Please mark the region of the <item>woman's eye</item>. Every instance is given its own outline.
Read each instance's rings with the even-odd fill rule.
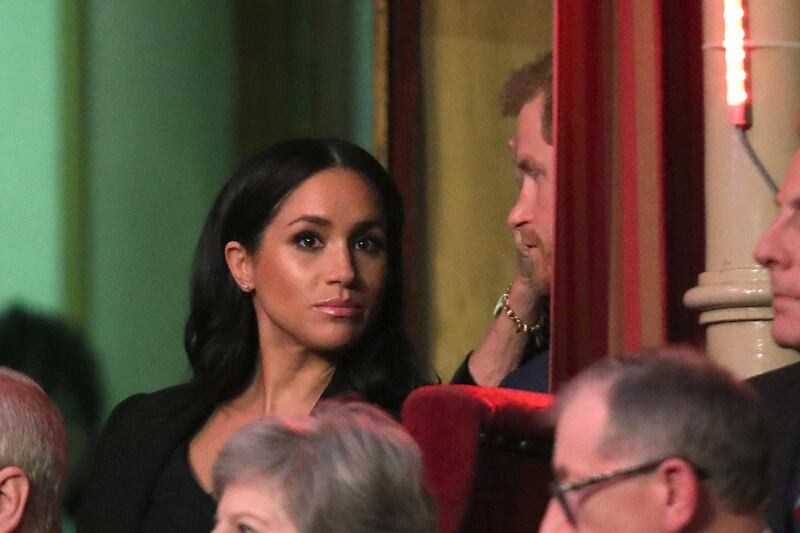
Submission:
[[[354,244],[354,249],[357,250],[375,253],[385,250],[385,244],[382,238],[375,236],[365,236],[357,239]]]
[[[246,524],[240,523],[238,524],[237,525],[237,531],[240,533],[253,533],[256,531],[255,530]]]
[[[320,238],[317,234],[310,232],[302,232],[294,237],[293,241],[297,247],[305,249],[311,249],[318,248],[322,246],[322,242]]]

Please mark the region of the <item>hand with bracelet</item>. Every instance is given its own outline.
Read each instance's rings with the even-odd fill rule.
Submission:
[[[547,314],[537,307],[543,294],[549,293],[549,287],[537,287],[538,278],[534,276],[534,269],[533,262],[530,257],[530,252],[524,244],[520,245],[522,239],[519,232],[515,232],[515,239],[517,247],[518,279],[507,287],[498,300],[494,312],[495,316],[503,312],[516,325],[517,333],[536,333],[544,327]],[[512,295],[512,289],[515,293],[515,306],[511,305]],[[515,307],[520,313],[514,311]]]
[[[541,331],[545,325],[546,313],[537,313],[537,308],[542,298],[541,293],[537,291],[530,277],[525,277],[522,271],[501,295],[494,309],[495,318],[481,343],[472,353],[468,362],[470,374],[477,385],[496,386],[507,376],[519,366],[526,348],[531,339],[531,335]]]

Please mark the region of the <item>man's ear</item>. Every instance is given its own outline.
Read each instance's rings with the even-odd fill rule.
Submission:
[[[8,466],[0,469],[0,533],[9,533],[15,531],[22,521],[26,504],[28,499],[30,488],[30,483],[24,471],[16,466]]]
[[[249,292],[253,290],[254,286],[252,276],[253,271],[252,262],[250,255],[243,245],[237,241],[230,241],[225,246],[224,250],[226,262],[229,270],[232,276],[241,289],[245,292]]]
[[[676,458],[671,458],[662,462],[655,475],[658,476],[663,531],[678,532],[684,530],[689,524],[698,519],[701,503],[701,490],[700,481],[694,468],[686,461]]]

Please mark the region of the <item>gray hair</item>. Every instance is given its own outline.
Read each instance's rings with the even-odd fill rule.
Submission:
[[[300,533],[356,533],[381,532],[432,533],[438,530],[438,519],[433,498],[425,487],[420,449],[403,428],[386,414],[373,406],[359,402],[344,403],[322,402],[314,410],[313,417],[299,418],[272,417],[253,423],[233,436],[220,454],[213,471],[214,495],[218,500],[229,483],[240,481],[261,481],[281,494],[287,514]]]
[[[0,468],[15,466],[24,471],[30,483],[30,492],[19,531],[55,532],[60,531],[62,490],[67,467],[67,453],[64,424],[61,416],[42,389],[32,380],[23,374],[0,366]]]
[[[604,359],[585,370],[559,394],[557,411],[561,411],[581,388],[593,385],[607,388],[608,425],[596,452],[607,458],[630,456],[643,460],[665,457],[679,457],[687,461],[700,473],[705,474],[707,487],[725,509],[732,512],[750,511],[762,506],[767,496],[769,455],[766,423],[763,408],[754,390],[734,378],[700,353],[688,348],[663,348]]]

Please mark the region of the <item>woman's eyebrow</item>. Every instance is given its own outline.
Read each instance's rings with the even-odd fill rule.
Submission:
[[[367,231],[374,228],[385,229],[385,224],[381,220],[375,219],[369,219],[355,224],[353,228],[355,232]]]
[[[289,226],[302,222],[307,222],[318,225],[323,226],[328,226],[332,225],[331,221],[323,217],[314,215],[303,215],[291,221],[288,225]]]

